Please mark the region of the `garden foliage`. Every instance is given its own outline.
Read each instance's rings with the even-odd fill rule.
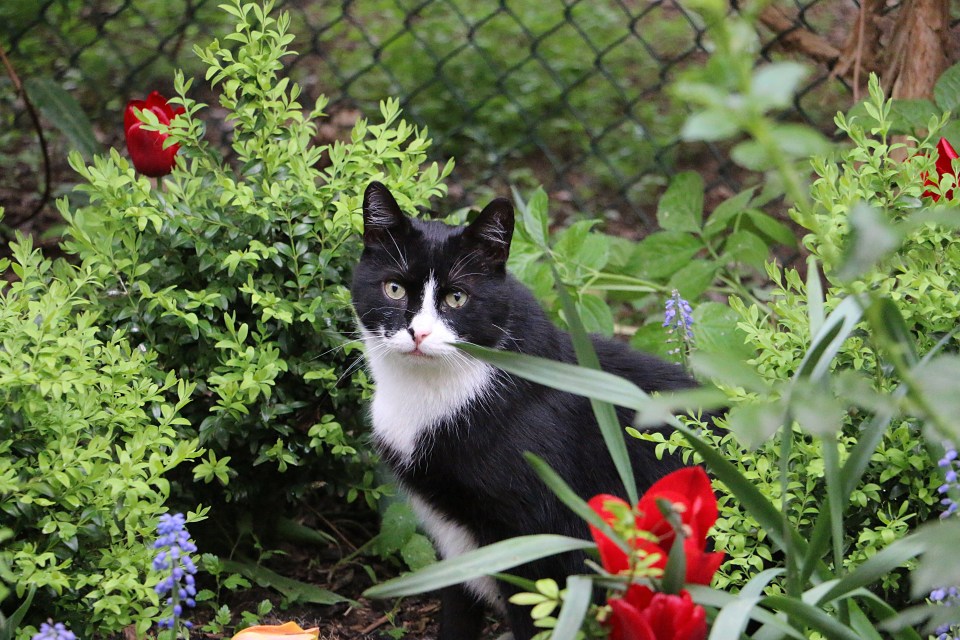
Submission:
[[[124,331],[159,355],[154,372],[171,369],[198,386],[195,398],[184,414],[191,423],[180,428],[183,437],[198,437],[211,453],[194,471],[196,480],[225,486],[228,500],[268,502],[276,513],[278,496],[297,497],[314,486],[354,499],[363,495],[372,506],[380,491],[362,447],[364,371],[355,365],[354,326],[346,284],[359,251],[360,195],[373,178],[394,188],[406,209],[422,206],[445,189],[439,182],[452,168],[433,165],[421,172],[429,142],[424,133],[401,120],[396,101],[381,104],[381,123],[358,122],[348,142],[319,145],[315,141],[325,102],[322,97],[305,114],[298,85],[279,75],[291,38],[286,14],[271,18],[268,7],[234,2],[223,5],[237,23],[232,34],[196,51],[208,67],[206,77],[217,91],[232,132],[228,157],[203,139],[205,107],[190,97],[190,83],[177,76],[178,96],[169,100],[186,110],[169,125],[170,142],[181,145],[176,168],[157,188],[116,151],[85,166],[76,154],[70,160],[85,181],[80,187],[90,204],[74,209],[64,200],[59,207],[68,224],[65,247],[104,282],[110,293],[99,301],[105,324]],[[146,109],[144,127],[167,130]]]
[[[146,544],[170,494],[169,473],[202,455],[196,438],[184,437],[180,431],[188,423],[182,415],[195,386],[169,371],[157,381],[143,375],[144,370],[160,371],[156,353],[131,342],[125,332],[102,325],[99,311],[83,293],[101,286],[91,271],[44,259],[27,238],[21,238],[11,246],[14,259],[0,268],[11,268],[18,281],[0,284],[0,510],[12,536],[3,542],[2,579],[11,580],[16,602],[33,596],[29,619],[42,620],[41,613],[69,623],[85,635],[116,633],[131,623],[143,634],[159,611],[150,571],[151,553]]]
[[[742,107],[719,138],[748,134],[739,152],[794,204],[791,217],[810,231],[802,240],[812,254],[805,278],[795,269],[765,264],[769,284],[745,287],[750,295],[730,298],[740,348],[699,338],[715,331],[695,324],[691,366],[725,393],[720,398],[709,388],[655,399],[598,370],[576,310],[584,287],[574,277],[571,288],[556,274],[571,273],[565,252],[553,251],[545,232],[535,240],[557,285],[557,297],[584,366],[578,370],[542,360],[464,346],[468,352],[533,381],[638,410],[638,427],[668,421],[678,429],[671,441],[629,430],[708,466],[724,495],[712,536],[717,547],[730,556],[714,589],[688,586],[696,602],[711,607],[712,638],[741,637],[751,618],[758,626],[750,637],[883,638],[918,639],[920,622],[957,624],[955,609],[920,604],[900,614],[910,600],[923,600],[933,588],[936,602],[960,579],[960,566],[942,550],[960,534],[955,524],[938,523],[938,486],[951,491],[936,463],[941,441],[957,439],[955,382],[960,374],[956,340],[957,222],[954,210],[931,205],[952,199],[956,168],[938,172],[933,141],[946,118],[928,120],[923,138],[899,142],[890,138],[892,102],[885,99],[875,77],[871,79],[870,98],[858,120],[838,115],[836,125],[850,137],[852,146],[814,159],[815,182],[807,188],[796,163],[810,150],[797,140],[816,141],[805,132],[781,129],[767,112],[778,100],[756,100],[768,84],[774,94],[789,94],[800,72],[789,66],[751,67],[752,54],[743,24],[729,22],[720,3],[700,3],[718,41],[716,67],[730,71],[682,88],[701,108],[685,131],[700,136],[723,103]],[[570,576],[564,590],[554,584],[533,583],[522,597],[535,608],[530,613],[557,638],[573,638],[586,629],[592,638],[618,598],[642,584],[676,594],[670,567],[683,566],[683,551],[674,545],[662,577],[611,571],[607,561],[595,576]],[[572,540],[531,537],[502,542],[368,591],[370,595],[401,595],[503,569],[564,548]],[[530,463],[572,510],[596,527],[595,515],[550,469],[531,457]],[[680,422],[670,413],[685,407],[715,407],[729,404],[729,414],[707,430],[696,419]],[[589,608],[591,584],[608,588],[609,606]],[[696,210],[696,198],[689,189],[674,195],[684,210]],[[597,411],[602,430],[617,429]],[[741,220],[749,198],[734,208]],[[913,567],[910,589],[901,577]],[[638,548],[639,563],[651,557]]]

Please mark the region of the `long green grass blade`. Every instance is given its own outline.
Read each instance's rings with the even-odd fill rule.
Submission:
[[[580,630],[592,599],[593,591],[593,583],[590,577],[576,575],[567,577],[566,592],[561,610],[555,627],[551,636],[551,640],[575,640]]]
[[[772,579],[784,573],[783,569],[766,569],[753,577],[743,588],[736,599],[722,608],[712,624],[709,640],[725,640],[739,638],[745,629],[763,595],[763,591]]]
[[[477,358],[495,366],[507,372],[549,387],[585,396],[627,408],[635,408],[648,397],[639,387],[620,377],[601,371],[592,370],[570,364],[558,362],[536,356],[496,350],[465,343],[457,343],[458,348]]]
[[[809,348],[797,370],[795,377],[818,379],[824,375],[829,369],[830,364],[845,340],[855,329],[863,314],[863,305],[858,297],[851,295],[844,299],[825,320],[820,330],[814,337]]]
[[[847,626],[842,624],[830,615],[818,608],[791,597],[776,595],[764,597],[761,603],[769,608],[787,613],[791,618],[800,622],[814,630],[820,632],[823,636],[832,640],[862,640],[859,635]]]
[[[776,616],[768,610],[756,605],[751,612],[751,618],[763,624],[768,636],[779,639],[786,636],[800,640],[806,640],[806,636],[794,629],[784,620]],[[739,600],[741,596],[699,585],[687,585],[686,589],[689,591],[694,601],[702,605],[720,609],[733,604]]]
[[[673,426],[682,433],[694,450],[699,454],[716,478],[723,482],[731,492],[759,523],[781,550],[786,548],[786,535],[792,539],[796,548],[806,550],[806,543],[780,512],[760,491],[756,485],[743,476],[735,466],[714,448],[705,442],[693,431],[678,421]]]
[[[905,537],[892,543],[875,554],[837,581],[835,585],[822,596],[820,603],[827,603],[857,589],[869,586],[893,570],[900,567],[923,552],[926,546],[923,537],[924,533],[920,532]]]
[[[631,553],[631,548],[614,531],[587,503],[570,488],[567,484],[547,463],[537,456],[529,452],[525,452],[524,457],[541,479],[568,508],[591,525],[601,530],[609,539],[613,541],[626,553]]]
[[[807,263],[808,272],[806,284],[808,319],[810,330],[810,335],[817,335],[824,323],[825,314],[824,305],[824,298],[817,258],[812,256],[808,256]]]
[[[522,564],[561,553],[586,549],[593,546],[592,542],[564,536],[545,534],[518,537],[502,541],[426,567],[416,572],[395,578],[373,587],[364,592],[365,597],[376,598],[397,597],[433,591],[472,579],[491,575]]]
[[[630,503],[635,505],[639,498],[635,478],[625,440],[624,429],[617,416],[613,404],[603,402],[591,397],[590,402],[602,436],[624,486]],[[571,338],[578,361],[582,366],[597,371],[601,371],[601,366],[591,341],[569,294],[554,267],[553,274],[557,284],[556,289],[570,329]]]

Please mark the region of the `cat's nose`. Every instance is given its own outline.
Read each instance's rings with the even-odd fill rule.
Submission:
[[[416,346],[418,347],[432,332],[428,329],[421,329],[423,328],[415,329],[409,326],[408,331],[413,338]]]

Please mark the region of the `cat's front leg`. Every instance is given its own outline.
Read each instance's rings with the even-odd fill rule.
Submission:
[[[483,624],[485,606],[475,596],[468,592],[460,585],[444,588],[440,593],[441,602],[440,625],[438,640],[478,640]]]
[[[543,630],[536,627],[530,615],[531,610],[529,606],[520,606],[507,603],[507,620],[513,635],[513,640],[530,640],[534,635]]]

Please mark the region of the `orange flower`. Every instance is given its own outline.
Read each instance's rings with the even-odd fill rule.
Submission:
[[[232,640],[318,640],[319,636],[319,629],[315,627],[308,629],[302,629],[296,622],[287,622],[280,625],[259,625],[250,627],[239,632],[233,636]]]

